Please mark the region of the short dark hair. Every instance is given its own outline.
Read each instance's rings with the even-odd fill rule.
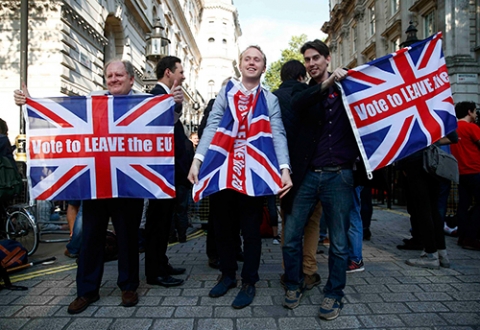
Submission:
[[[2,119],[0,117],[0,134],[7,135],[8,135],[8,126],[6,122]]]
[[[329,49],[327,45],[322,41],[318,39],[314,39],[316,40],[306,42],[301,48],[301,53],[303,54],[309,49],[314,49],[318,51],[320,55],[326,57],[330,55]]]
[[[181,62],[180,58],[173,56],[166,56],[159,61],[155,69],[157,79],[162,79],[164,76],[166,69],[168,69],[173,72],[175,72],[176,67],[176,63],[181,63]]]
[[[306,77],[306,70],[304,64],[297,60],[292,60],[285,62],[281,69],[281,74],[280,72],[282,82],[289,80],[297,80],[299,77],[304,78]]]
[[[476,105],[474,102],[470,101],[464,101],[457,103],[455,106],[455,111],[457,119],[461,119],[468,115],[468,111],[476,111]]]

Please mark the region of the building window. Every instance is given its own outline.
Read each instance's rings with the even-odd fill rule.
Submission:
[[[432,35],[436,32],[435,15],[435,11],[431,11],[430,13],[424,16],[424,38],[426,38]]]
[[[399,8],[399,1],[401,0],[390,0],[390,12],[391,16],[393,16],[398,12]]]
[[[370,36],[376,35],[375,34],[375,9],[374,5],[369,8],[369,28]]]
[[[400,37],[396,37],[398,38],[391,40],[391,47],[390,52],[392,52],[392,53],[400,49]]]
[[[215,39],[212,37],[208,39],[208,42],[211,43],[215,42]]]
[[[227,40],[225,39],[223,39],[222,42],[223,44],[227,44]]]

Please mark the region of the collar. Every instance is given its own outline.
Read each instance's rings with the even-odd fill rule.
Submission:
[[[157,84],[164,88],[167,94],[170,94],[170,88],[162,82],[158,81]]]

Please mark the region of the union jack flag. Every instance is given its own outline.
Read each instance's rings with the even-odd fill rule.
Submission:
[[[113,96],[101,96],[42,98],[28,98],[24,111],[27,122],[27,175],[29,179],[30,196],[32,200],[79,200],[123,197],[144,198],[175,198],[174,173],[174,145],[173,136],[174,114],[174,101],[171,95],[154,96],[148,95]]]
[[[348,71],[348,77],[341,81],[342,97],[369,176],[372,171],[388,165],[426,147],[456,129],[457,125],[448,74],[442,49],[441,31],[431,37],[383,57]]]
[[[223,117],[212,140],[201,167],[199,175],[199,182],[193,187],[193,197],[195,202],[223,189],[232,189],[250,196],[263,196],[277,194],[282,184],[279,166],[274,148],[267,104],[263,89],[259,86],[255,94],[245,95],[238,81],[230,80],[226,87],[225,92],[227,103]]]

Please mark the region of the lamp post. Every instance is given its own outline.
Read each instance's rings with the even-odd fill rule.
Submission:
[[[169,45],[171,42],[166,36],[164,27],[163,27],[159,18],[156,18],[154,21],[153,32],[147,36],[146,45],[146,58],[151,61],[157,62],[161,59],[169,54]]]
[[[407,47],[419,41],[417,34],[418,31],[412,21],[410,21],[407,29],[405,32],[407,35],[407,37],[405,41],[400,44],[400,45],[402,48]]]
[[[20,69],[21,75],[20,90],[23,84],[27,85],[28,71],[28,0],[21,0],[20,25]],[[25,122],[22,110],[20,108],[20,114],[19,118],[20,122],[19,129],[19,134],[16,138],[15,142],[16,148],[15,157],[17,161],[26,162],[26,143],[25,126]]]
[[[146,44],[146,49],[145,56],[147,60],[151,62],[151,67],[155,68],[156,64],[164,57],[169,55],[169,46],[171,42],[166,36],[164,27],[162,26],[160,18],[155,18],[154,23],[153,30],[151,34],[147,35]],[[157,81],[155,72],[149,72],[145,75],[145,79],[143,81],[145,85],[145,90],[148,92],[154,86]]]

